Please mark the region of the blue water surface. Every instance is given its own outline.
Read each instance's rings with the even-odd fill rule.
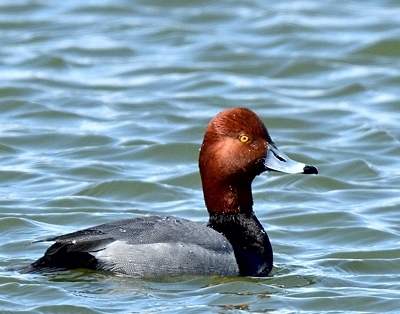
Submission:
[[[63,1],[26,1],[0,2],[0,310],[5,313],[244,313],[394,313],[400,311],[400,126],[400,9],[396,1],[235,1]],[[46,275],[24,274],[6,269],[32,262],[41,256],[50,243],[27,244],[36,240],[119,219],[151,214],[176,215],[205,224],[208,218],[204,205],[197,163],[199,149],[207,122],[220,110],[236,106],[245,106],[255,111],[266,124],[275,143],[292,158],[319,167],[319,176],[300,176],[269,173],[256,178],[253,187],[256,213],[269,235],[275,252],[274,270],[268,278],[181,277],[146,280],[119,277],[111,274],[78,270]]]

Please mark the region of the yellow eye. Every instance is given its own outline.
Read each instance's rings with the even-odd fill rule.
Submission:
[[[244,143],[248,142],[250,138],[246,135],[241,135],[239,138],[242,143]]]

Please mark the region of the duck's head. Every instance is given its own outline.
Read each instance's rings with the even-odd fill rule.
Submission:
[[[318,174],[316,167],[293,161],[280,151],[273,142],[264,124],[254,112],[246,108],[233,108],[222,111],[213,118],[207,126],[200,152],[199,165],[206,205],[210,213],[236,213],[252,211],[252,204],[251,183],[256,176],[266,171],[276,171],[295,174]]]

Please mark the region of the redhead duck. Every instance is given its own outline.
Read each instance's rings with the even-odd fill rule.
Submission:
[[[38,241],[55,241],[42,257],[30,265],[28,272],[38,272],[82,268],[111,271],[120,274],[135,277],[151,277],[189,274],[194,275],[253,276],[267,276],[272,269],[273,257],[272,248],[267,234],[254,213],[251,186],[254,177],[266,171],[276,171],[289,173],[318,174],[317,169],[313,166],[302,164],[291,160],[277,148],[260,118],[252,111],[246,108],[235,108],[225,110],[216,115],[208,124],[200,152],[199,165],[206,207],[209,213],[209,222],[206,226],[181,218],[169,216],[157,216],[141,217],[116,221],[100,225],[64,235]]]

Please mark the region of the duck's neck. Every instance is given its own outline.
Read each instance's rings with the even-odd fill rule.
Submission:
[[[247,213],[233,213],[229,214],[223,213],[210,213],[210,217],[208,226],[224,235],[231,244],[233,248],[239,269],[240,275],[245,276],[266,276],[272,270],[273,257],[272,248],[268,236],[252,210]]]
[[[251,186],[251,181],[243,180],[236,182],[231,182],[228,184],[218,178],[214,178],[214,180],[210,180],[205,184],[203,184],[203,190],[206,207],[210,213],[248,213],[252,212],[253,200]]]

